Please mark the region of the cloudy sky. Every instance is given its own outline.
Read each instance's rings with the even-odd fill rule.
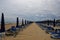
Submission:
[[[8,21],[14,21],[15,20],[17,16],[21,19],[22,18],[29,20],[39,21],[40,20],[53,19],[55,18],[58,19],[60,18],[60,0],[0,0],[0,19],[1,17],[1,13],[3,12],[5,16],[5,20]]]

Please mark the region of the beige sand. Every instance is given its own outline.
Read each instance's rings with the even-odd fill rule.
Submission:
[[[11,36],[12,37],[5,37],[4,40],[51,40],[50,35],[45,33],[45,31],[40,28],[37,24],[33,23],[34,24],[29,25],[27,28],[22,31],[19,32],[19,33],[15,38]]]

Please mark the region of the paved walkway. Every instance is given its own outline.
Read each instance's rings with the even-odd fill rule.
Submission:
[[[19,32],[19,33],[16,37],[16,38],[11,37],[6,39],[7,40],[51,40],[50,35],[45,33],[45,31],[40,28],[37,24],[34,23],[30,25],[25,29],[21,32]]]

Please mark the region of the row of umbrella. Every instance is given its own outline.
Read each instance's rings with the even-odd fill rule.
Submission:
[[[16,36],[18,32],[22,30],[27,27],[28,24],[29,26],[30,22],[30,21],[25,20],[25,22],[22,18],[22,23],[23,24],[19,25],[19,18],[17,16],[16,22],[16,26],[10,26],[12,27],[6,30],[5,27],[5,22],[4,17],[4,13],[2,13],[1,19],[1,23],[0,32],[0,36],[1,38],[5,36],[12,36],[10,35]]]
[[[46,33],[52,35],[50,37],[53,39],[57,39],[55,40],[59,39],[60,40],[60,29],[54,29],[55,25],[55,23],[54,23],[52,28],[50,25],[40,24],[39,24],[41,29],[45,31]],[[55,22],[55,19],[54,20]]]

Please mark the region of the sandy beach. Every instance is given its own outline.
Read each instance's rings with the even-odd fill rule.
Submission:
[[[40,28],[37,24],[33,23],[34,24],[30,24],[27,28],[22,31],[20,31],[16,37],[11,36],[3,38],[5,39],[3,40],[51,40],[50,35],[48,34],[46,34],[46,32]]]

